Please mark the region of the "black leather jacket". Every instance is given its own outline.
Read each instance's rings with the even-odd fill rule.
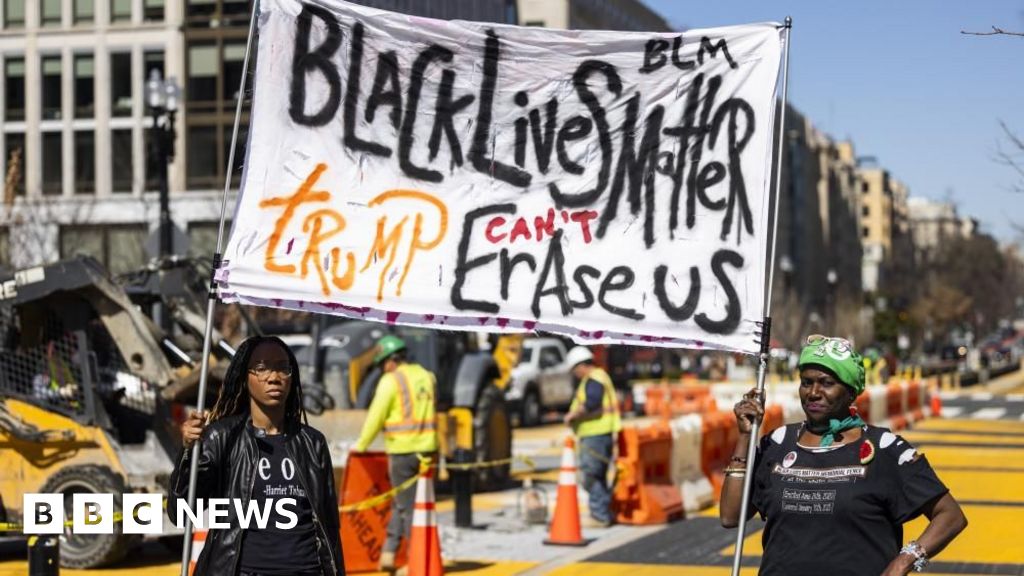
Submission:
[[[340,540],[338,503],[330,455],[326,441],[321,432],[302,424],[297,431],[287,430],[286,449],[296,464],[297,476],[309,499],[313,514],[321,571],[326,576],[345,576],[344,562]],[[203,432],[197,476],[196,495],[198,499],[221,498],[240,498],[245,508],[250,499],[259,452],[248,415],[237,415],[221,419],[209,425]],[[239,527],[232,507],[228,529],[210,530],[193,576],[234,576],[238,571],[244,530]],[[170,478],[168,513],[172,521],[176,521],[175,498],[187,499],[191,450],[184,450]]]

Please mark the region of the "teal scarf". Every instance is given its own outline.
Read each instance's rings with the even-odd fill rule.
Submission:
[[[820,446],[825,447],[831,446],[834,442],[836,435],[847,430],[859,427],[863,427],[866,423],[858,416],[851,416],[842,420],[834,419],[830,419],[827,429],[821,439]],[[810,426],[808,428],[811,432],[818,433],[821,429],[816,430]]]

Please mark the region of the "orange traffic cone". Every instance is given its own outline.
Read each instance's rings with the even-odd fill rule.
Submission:
[[[937,390],[933,390],[931,396],[930,405],[931,415],[933,418],[937,418],[941,417],[942,403],[941,398]]]
[[[189,576],[193,574],[199,557],[204,547],[207,536],[207,530],[203,529],[194,529],[192,539],[191,553],[188,572]]]
[[[433,477],[432,467],[417,482],[417,489],[413,515],[411,536],[409,552],[408,576],[443,576],[443,570],[439,536],[436,519]]]
[[[548,545],[585,546],[590,542],[582,538],[577,491],[577,471],[575,457],[575,444],[573,439],[570,435],[566,439],[562,457],[554,517],[549,529],[549,537],[543,542]]]

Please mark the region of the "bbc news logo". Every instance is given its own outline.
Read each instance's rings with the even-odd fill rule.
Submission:
[[[110,534],[116,531],[126,534],[164,534],[164,500],[162,494],[128,493],[122,495],[122,514],[116,511],[113,493],[77,493],[72,495],[72,510],[66,515],[64,494],[56,493],[36,493],[23,495],[23,534],[64,534],[68,528],[74,534]],[[176,515],[175,527],[183,530],[186,518],[195,529],[206,530],[226,529],[232,527],[231,519],[233,510],[237,526],[243,529],[254,527],[265,530],[270,523],[272,510],[280,517],[273,524],[278,529],[286,530],[296,528],[298,521],[296,498],[265,499],[261,502],[222,498],[197,500],[195,507],[189,507],[185,499],[175,499]],[[115,530],[117,524],[121,524],[121,530]],[[70,516],[70,523],[64,519]]]

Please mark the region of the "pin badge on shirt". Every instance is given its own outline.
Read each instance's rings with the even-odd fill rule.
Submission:
[[[865,439],[860,448],[860,461],[862,465],[866,465],[872,461],[875,456],[875,447],[869,439]]]
[[[797,458],[797,453],[794,451],[790,451],[784,458],[782,464],[784,468],[790,468],[795,462]]]

